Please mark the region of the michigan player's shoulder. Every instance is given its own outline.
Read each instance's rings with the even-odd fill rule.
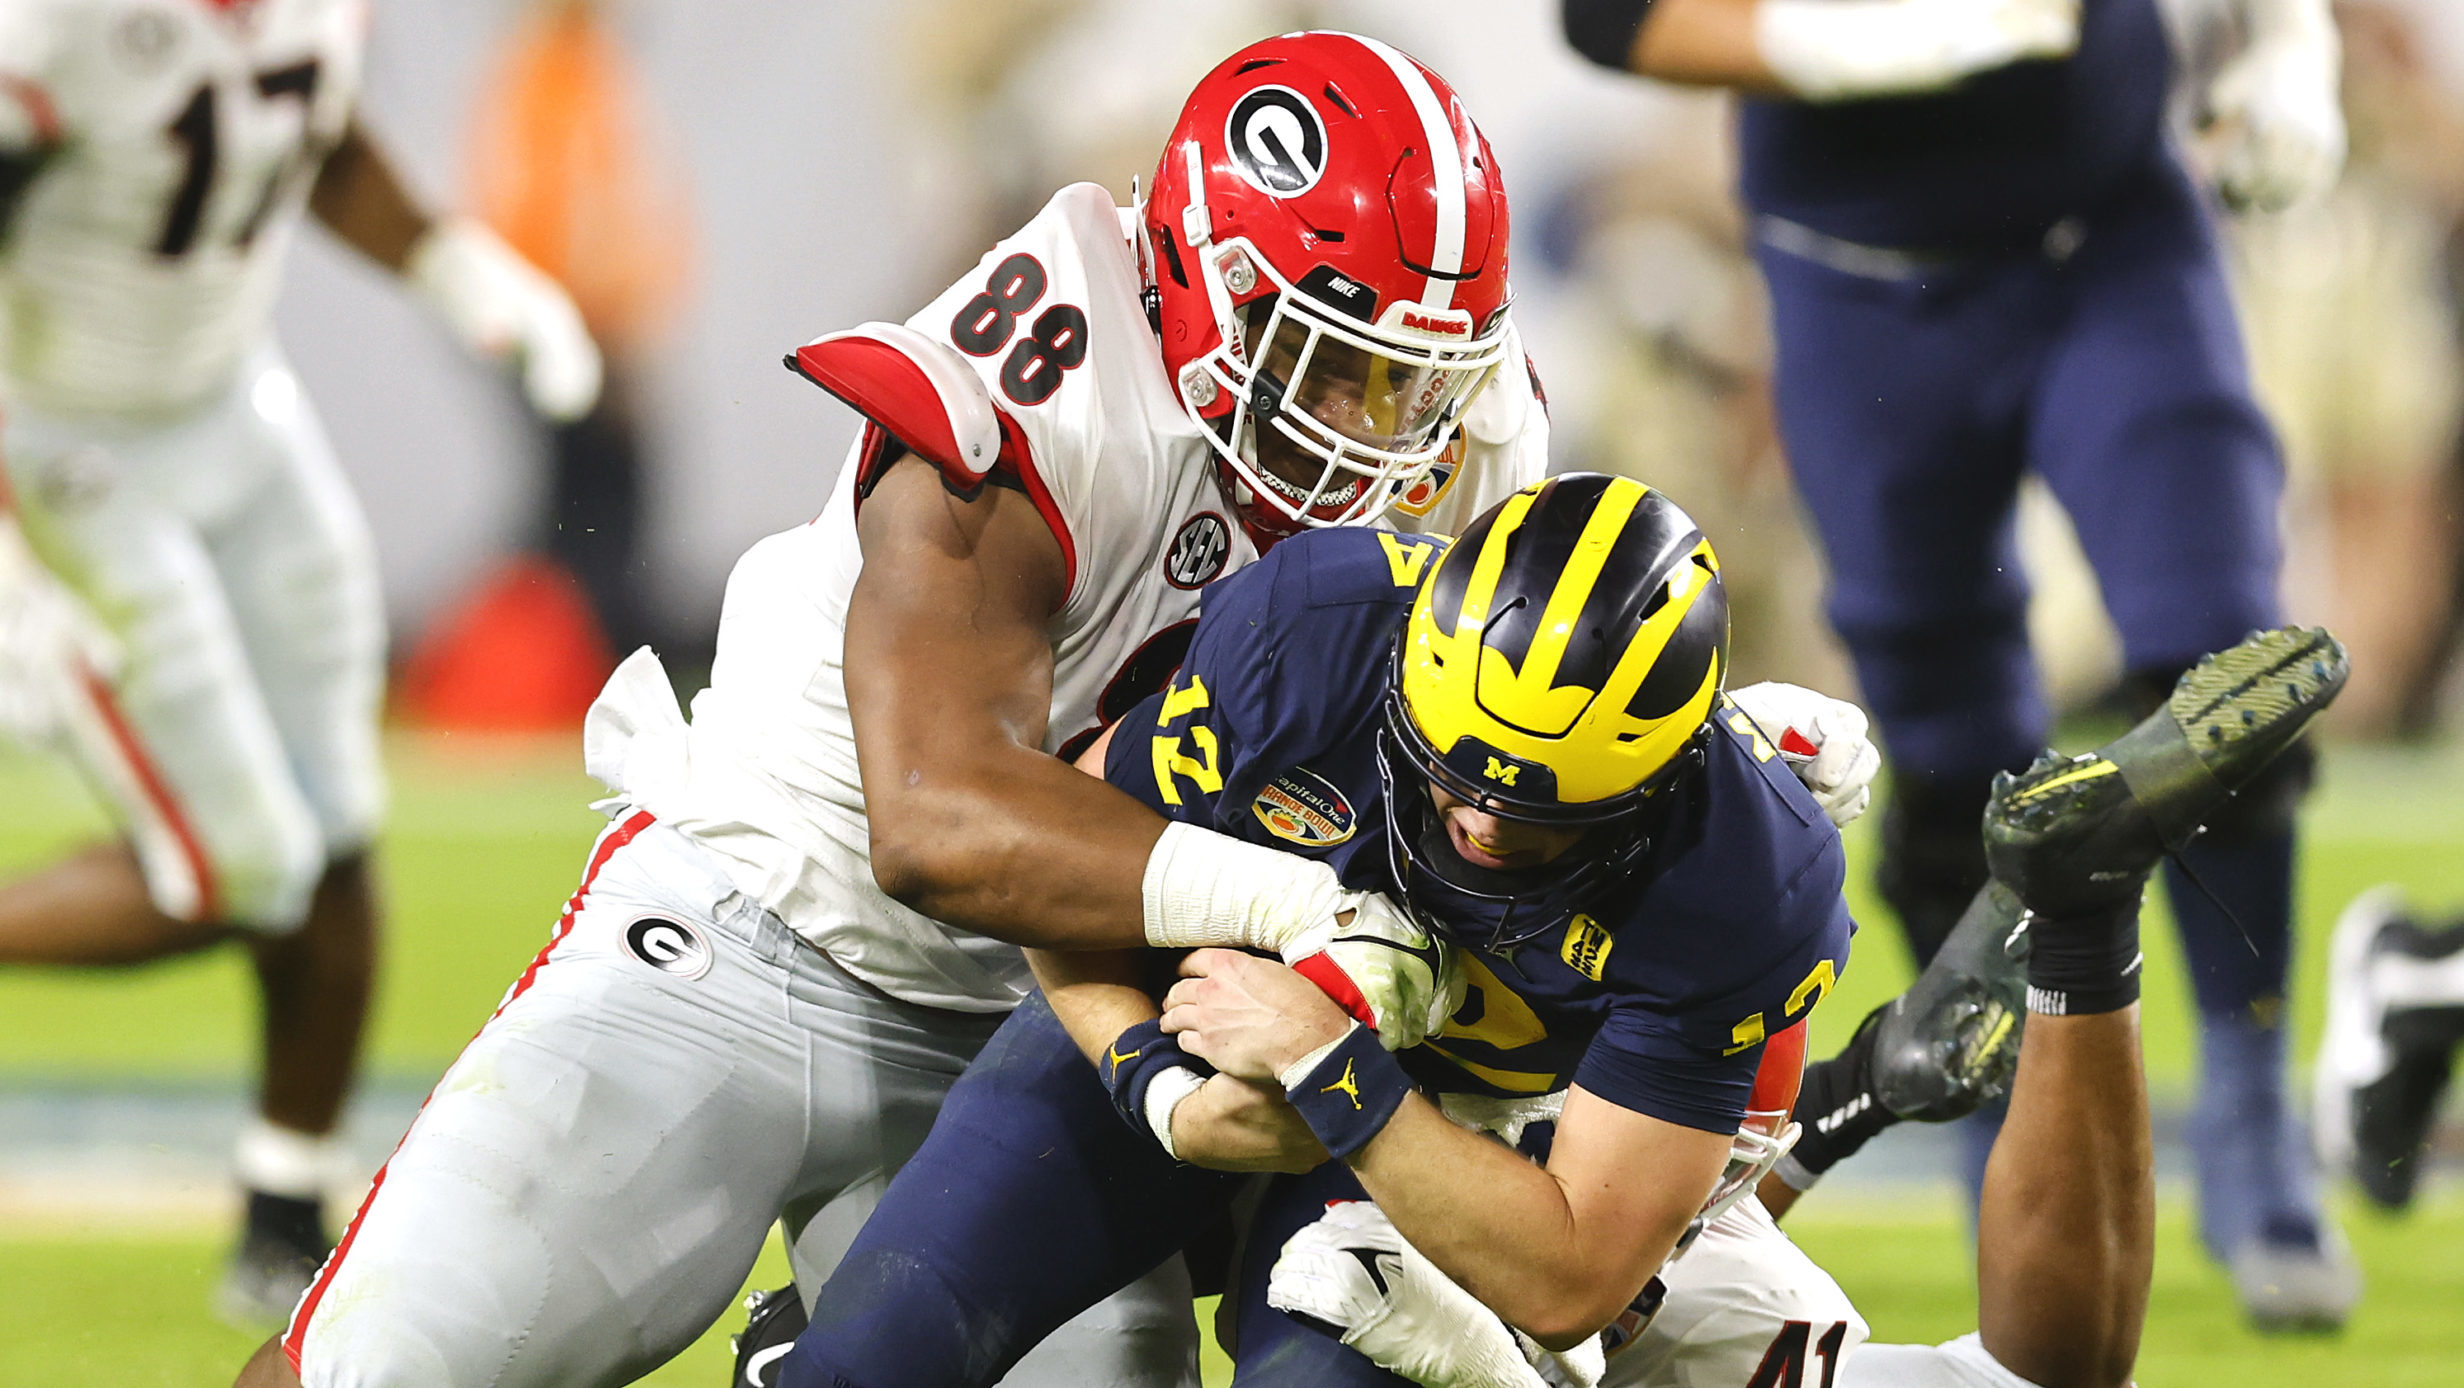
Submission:
[[[1201,600],[1200,619],[1183,672],[1205,680],[1226,717],[1246,730],[1253,745],[1303,742],[1359,720],[1382,697],[1392,642],[1424,575],[1444,548],[1444,540],[1366,528],[1345,527],[1307,531],[1278,543],[1256,562],[1207,588]]]
[[[1774,744],[1744,712],[1723,695],[1712,712],[1705,753],[1706,830],[1702,846],[1707,863],[1722,871],[1751,873],[1735,880],[1763,882],[1780,888],[1802,871],[1844,861],[1838,832]]]
[[[1737,1036],[1773,1030],[1808,1010],[1843,970],[1854,925],[1842,895],[1846,860],[1838,834],[1758,729],[1724,700],[1714,711],[1700,775],[1683,791],[1662,846],[1651,855],[1656,868],[1627,914],[1637,938],[1611,955],[1609,966],[1625,983],[1689,1015],[1685,1028],[1698,1044],[1724,1050]]]

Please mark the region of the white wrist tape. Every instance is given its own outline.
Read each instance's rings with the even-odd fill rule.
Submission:
[[[1971,75],[2030,57],[2058,56],[2077,46],[2077,11],[2052,0],[1763,0],[1755,8],[1755,38],[1764,63],[1795,95],[1815,102],[1920,93],[1943,89]]]
[[[1168,825],[1149,857],[1142,883],[1145,935],[1149,945],[1166,948],[1241,947],[1280,951],[1290,938],[1328,924],[1341,906],[1343,890],[1334,872],[1322,863],[1251,844],[1177,821]]]
[[[1203,1085],[1205,1079],[1190,1067],[1174,1066],[1160,1071],[1149,1081],[1144,1100],[1144,1116],[1153,1134],[1168,1155],[1179,1159],[1172,1135],[1171,1120],[1174,1109]]]
[[[1362,1024],[1355,1020],[1338,1036],[1301,1057],[1278,1073],[1278,1084],[1287,1091],[1300,1083]]]

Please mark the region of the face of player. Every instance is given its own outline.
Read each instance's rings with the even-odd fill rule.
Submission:
[[[1429,788],[1432,801],[1457,855],[1473,866],[1493,871],[1519,871],[1546,865],[1570,851],[1588,832],[1584,826],[1547,826],[1505,819],[1478,809],[1433,783]]]
[[[1259,375],[1279,399],[1280,412],[1305,415],[1323,434],[1378,450],[1405,448],[1426,437],[1445,403],[1434,371],[1369,351],[1358,345],[1312,329],[1300,318],[1274,316],[1271,297],[1250,306],[1246,343]],[[1333,486],[1318,496],[1312,514],[1337,516],[1357,498],[1362,481],[1346,472],[1329,479],[1326,457],[1304,447],[1281,428],[1254,416],[1250,428],[1253,463],[1271,480],[1291,484],[1285,498],[1297,505],[1330,480]],[[1272,339],[1261,345],[1257,339],[1270,319],[1276,324]]]

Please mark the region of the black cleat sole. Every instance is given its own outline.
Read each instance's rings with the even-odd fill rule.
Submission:
[[[2205,657],[2181,678],[2165,705],[2127,733],[2096,752],[2066,759],[2049,751],[2018,777],[1999,776],[1985,816],[1985,841],[1994,872],[2040,915],[2063,916],[2103,911],[2135,899],[2146,874],[2163,854],[2186,845],[2238,788],[2249,784],[2334,699],[2350,675],[2349,658],[2333,636],[2319,628],[2286,628],[2254,634],[2230,649]]]

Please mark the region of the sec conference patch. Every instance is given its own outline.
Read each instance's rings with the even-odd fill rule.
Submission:
[[[1223,517],[1211,512],[1204,512],[1190,518],[1176,533],[1166,557],[1165,576],[1173,586],[1184,589],[1203,587],[1222,572],[1231,547],[1231,530]]]
[[[1306,848],[1327,848],[1349,840],[1357,830],[1357,814],[1344,795],[1328,781],[1305,769],[1295,767],[1277,776],[1253,799],[1253,813],[1271,834]]]

